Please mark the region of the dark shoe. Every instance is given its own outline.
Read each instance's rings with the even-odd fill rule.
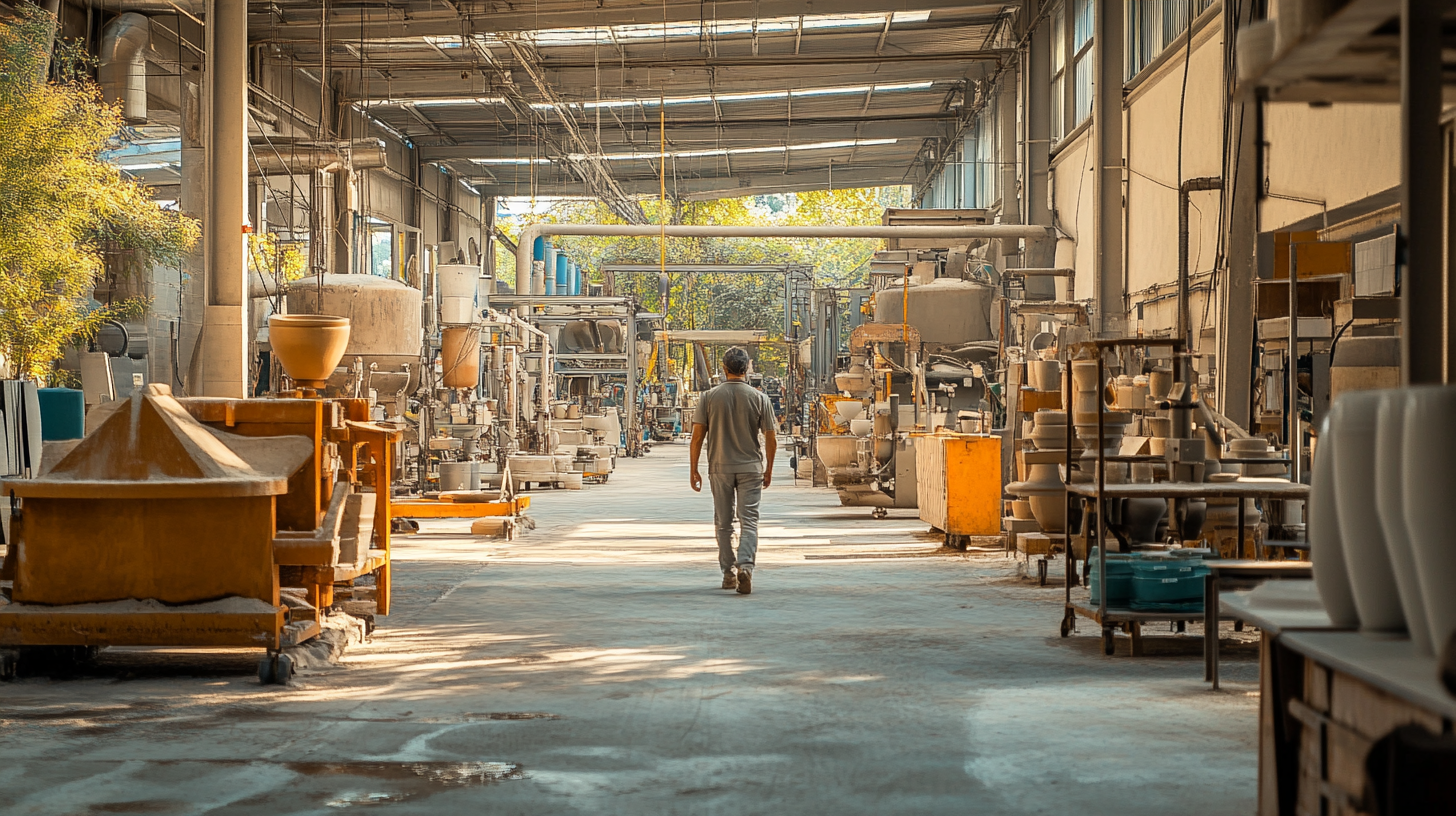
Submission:
[[[739,570],[737,578],[737,593],[746,595],[751,593],[752,587],[751,571],[747,570]]]
[[[738,588],[739,586],[739,579],[732,570],[723,572],[722,589],[728,590]]]

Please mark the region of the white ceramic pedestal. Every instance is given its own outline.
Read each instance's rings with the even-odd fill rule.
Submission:
[[[1352,628],[1360,625],[1344,557],[1337,515],[1333,466],[1330,449],[1337,444],[1327,417],[1324,431],[1319,438],[1312,474],[1307,529],[1314,580],[1326,611],[1335,626]]]
[[[1398,587],[1376,506],[1375,482],[1372,477],[1376,470],[1376,420],[1382,394],[1377,391],[1356,391],[1342,394],[1330,409],[1329,426],[1337,443],[1329,449],[1333,464],[1336,510],[1345,562],[1362,629],[1373,631],[1400,631],[1406,628]]]
[[[1419,655],[1434,656],[1436,652],[1432,639],[1419,579],[1404,516],[1403,451],[1403,436],[1407,391],[1403,389],[1382,390],[1376,421],[1375,478],[1376,509],[1400,594],[1402,608],[1413,645]]]
[[[1456,387],[1441,386],[1408,389],[1403,432],[1403,484],[1405,519],[1433,644],[1438,652],[1445,647],[1456,628],[1456,497],[1453,493],[1451,475],[1456,462]]]

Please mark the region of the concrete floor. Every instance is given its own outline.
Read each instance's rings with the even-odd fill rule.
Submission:
[[[578,493],[538,492],[532,512],[540,527],[515,543],[473,539],[465,522],[435,522],[397,544],[397,611],[337,668],[302,675],[288,688],[260,686],[253,674],[256,655],[108,652],[80,677],[31,676],[0,688],[0,814],[327,813],[363,805],[391,813],[592,814],[1247,814],[1253,811],[1256,770],[1256,665],[1247,649],[1225,661],[1225,690],[1212,693],[1203,682],[1196,637],[1164,638],[1146,658],[1103,657],[1091,626],[1065,641],[1057,636],[1061,591],[1020,580],[1010,559],[945,553],[912,513],[873,522],[866,511],[839,508],[832,491],[794,486],[786,467],[765,499],[764,542],[753,596],[720,591],[710,528],[711,500],[686,488],[686,448],[661,445],[644,459],[623,462],[609,484]]]

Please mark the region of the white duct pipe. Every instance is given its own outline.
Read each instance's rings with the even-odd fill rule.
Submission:
[[[146,123],[148,117],[147,82],[145,51],[151,39],[149,18],[139,13],[129,12],[117,17],[107,24],[103,30],[98,66],[98,82],[106,102],[120,105],[125,122],[132,124]]]
[[[97,7],[107,11],[136,12],[147,14],[176,14],[180,12],[189,16],[198,17],[204,16],[206,3],[201,0],[101,0]]]
[[[668,237],[734,238],[894,238],[943,239],[960,243],[962,239],[992,238],[1013,239],[1051,238],[1050,228],[1030,225],[910,226],[886,225],[850,227],[828,226],[719,226],[653,225],[552,224],[533,224],[525,227],[516,244],[517,294],[544,294],[544,291],[522,292],[520,270],[532,270],[532,248],[537,237],[546,235],[654,237],[664,234]]]

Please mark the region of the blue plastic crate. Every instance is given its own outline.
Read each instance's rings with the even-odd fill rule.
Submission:
[[[1132,597],[1133,566],[1135,559],[1135,555],[1116,553],[1110,553],[1106,555],[1108,606],[1126,606]],[[1094,547],[1090,555],[1089,589],[1092,603],[1100,605],[1102,580],[1099,571],[1098,549]]]

